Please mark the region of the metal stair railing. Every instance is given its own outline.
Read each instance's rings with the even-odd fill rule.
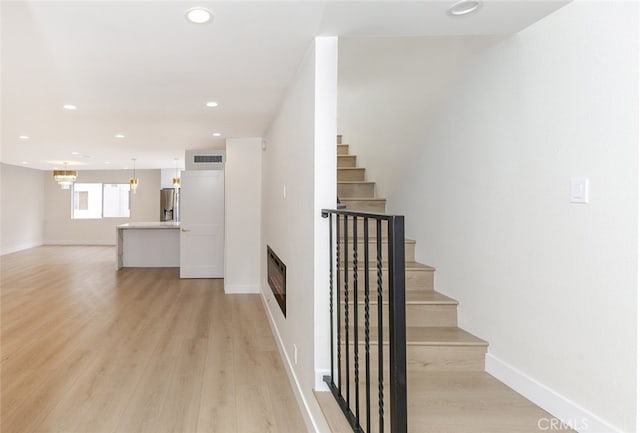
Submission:
[[[407,433],[406,333],[404,216],[349,211],[322,209],[322,216],[329,220],[330,264],[330,340],[331,374],[323,377],[353,430],[358,433],[384,433],[387,426],[390,433]],[[375,224],[375,291],[373,297],[377,307],[372,313],[372,299],[370,287],[370,224]],[[387,247],[387,273],[385,282],[383,264],[383,222],[386,222]],[[364,390],[361,386],[361,345],[364,349]],[[372,355],[377,357],[377,378],[372,378]],[[389,372],[387,396],[385,386],[385,370]],[[388,302],[388,318],[383,315],[383,305]],[[386,323],[388,328],[388,345],[383,337]],[[372,338],[372,322],[377,331],[377,337]],[[377,417],[373,413],[373,405],[377,400]],[[363,251],[359,251],[359,238],[362,239]],[[359,301],[359,288],[363,291],[363,299]],[[364,303],[363,311],[359,311],[359,302]],[[388,288],[386,294],[383,287],[386,281]],[[372,346],[377,346],[377,352],[372,353]],[[365,322],[360,324],[361,313]],[[363,225],[359,231],[359,221]]]

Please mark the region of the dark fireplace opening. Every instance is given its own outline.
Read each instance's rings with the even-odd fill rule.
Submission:
[[[286,317],[286,266],[268,245],[267,247],[267,260],[268,282],[275,297],[285,317]]]

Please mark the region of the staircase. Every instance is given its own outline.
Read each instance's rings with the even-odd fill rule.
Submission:
[[[434,268],[415,261],[415,240],[405,239],[406,280],[407,370],[408,432],[465,433],[492,432],[540,432],[539,420],[553,417],[484,372],[484,359],[489,343],[457,327],[457,301],[434,290]],[[349,147],[338,135],[337,150],[337,184],[338,198],[347,210],[382,213],[386,212],[386,199],[375,197],[375,182],[367,180],[365,168],[357,167],[357,157],[349,153]],[[333,433],[348,433],[353,431],[329,392],[317,392],[316,396]],[[363,302],[359,301],[359,316],[363,314]],[[364,246],[360,237],[358,250],[363,251]],[[371,252],[375,239],[372,235],[369,247]],[[378,425],[373,425],[372,431],[378,432]],[[389,316],[384,304],[384,316]]]
[[[484,371],[484,357],[489,344],[457,327],[457,301],[434,290],[434,268],[415,261],[415,240],[405,239],[407,318],[407,351],[408,371],[422,372],[427,371]],[[347,210],[384,213],[386,209],[386,199],[375,197],[375,182],[367,181],[364,168],[357,167],[357,157],[349,153],[349,144],[342,144],[342,137],[338,136],[337,192],[341,203],[345,205]]]

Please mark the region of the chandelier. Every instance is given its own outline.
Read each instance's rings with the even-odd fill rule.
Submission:
[[[68,163],[64,161],[64,170],[53,170],[53,175],[55,180],[61,187],[64,190],[70,189],[71,185],[76,181],[77,177],[77,171],[73,170],[68,170],[67,167]]]
[[[134,158],[132,159],[133,163],[133,177],[129,179],[130,189],[135,195],[139,182],[139,180],[136,176],[135,163],[136,159]]]
[[[177,166],[178,162],[178,158],[176,158],[174,159],[175,163],[175,176],[172,180],[172,186],[175,188],[180,188],[181,184],[181,180],[179,176],[178,175],[178,168]]]

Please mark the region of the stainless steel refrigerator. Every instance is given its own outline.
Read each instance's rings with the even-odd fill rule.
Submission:
[[[160,190],[160,221],[168,221],[179,222],[179,188],[164,188]]]

